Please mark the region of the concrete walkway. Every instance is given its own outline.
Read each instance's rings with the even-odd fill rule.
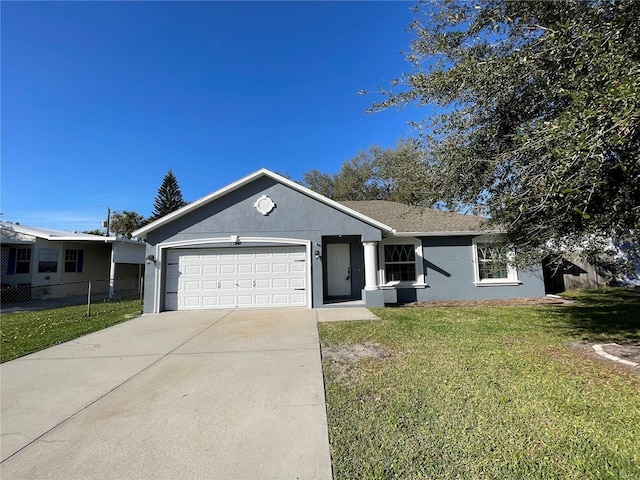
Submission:
[[[200,312],[170,312],[145,316],[1,365],[2,426],[0,478],[4,479],[187,479],[331,479],[331,470],[322,375],[316,322],[321,318],[334,321],[342,315],[331,309],[285,309],[277,310],[220,310]],[[344,318],[368,317],[366,309],[342,309]]]

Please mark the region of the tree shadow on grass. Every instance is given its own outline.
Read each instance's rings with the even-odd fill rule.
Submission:
[[[605,342],[626,343],[640,341],[640,289],[614,289],[607,291],[586,291],[572,294],[571,296],[577,303],[554,308],[555,313],[561,318],[569,335],[588,342]]]

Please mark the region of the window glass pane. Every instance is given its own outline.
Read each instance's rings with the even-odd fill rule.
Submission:
[[[384,249],[385,257],[385,263],[390,262],[404,262],[415,261],[415,246],[411,244],[412,245],[385,245]]]
[[[410,264],[387,264],[385,270],[386,281],[390,282],[393,281],[415,281],[416,277],[415,267],[415,263]]]
[[[490,279],[508,279],[507,258],[506,252],[501,248],[488,244],[477,244],[477,245],[479,280]]]
[[[38,255],[38,273],[50,273],[57,272],[58,254],[58,249],[40,249]]]
[[[29,270],[30,265],[29,262],[17,262],[16,265],[16,273],[29,273],[30,268]]]
[[[56,262],[48,261],[41,261],[39,262],[38,271],[40,273],[53,273],[57,272],[57,260]]]
[[[31,252],[31,248],[18,248],[16,254],[16,258],[15,273],[29,273],[30,269]]]
[[[67,249],[65,252],[65,273],[73,273],[78,271],[77,265],[78,255],[79,250],[74,250]]]
[[[415,249],[415,244],[398,244],[394,245],[384,245],[385,272],[385,278],[387,282],[410,281],[412,282],[416,280]]]

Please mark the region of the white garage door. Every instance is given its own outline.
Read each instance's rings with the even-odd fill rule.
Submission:
[[[289,306],[307,306],[307,280],[305,246],[274,247],[252,247],[170,250],[167,255],[165,301],[165,310],[272,307]]]

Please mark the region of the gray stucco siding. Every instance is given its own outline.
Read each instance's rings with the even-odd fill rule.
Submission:
[[[267,177],[260,177],[253,182],[212,201],[173,221],[150,232],[147,237],[147,255],[156,254],[156,245],[172,242],[193,241],[221,238],[237,235],[243,246],[258,245],[250,238],[274,238],[304,240],[311,243],[312,306],[316,307],[321,306],[323,301],[323,279],[322,258],[316,259],[313,252],[317,245],[322,245],[323,236],[355,235],[362,241],[381,241],[381,231],[373,226]],[[276,208],[267,215],[263,215],[254,207],[255,201],[265,194],[276,204]],[[146,288],[155,290],[155,268],[148,268],[145,278]],[[154,308],[153,295],[145,295],[144,312],[151,312]],[[219,244],[211,244],[217,247],[224,246]]]
[[[381,233],[379,229],[290,188],[267,177],[262,177],[247,185],[207,204],[172,222],[149,233],[146,242],[152,245],[162,242],[210,237],[213,233],[218,234],[246,236],[282,235],[295,239],[297,232],[319,231],[324,235],[341,235],[360,234],[363,241],[380,241]],[[263,194],[268,196],[276,203],[276,207],[269,215],[263,215],[254,208],[255,201]]]
[[[479,286],[474,283],[475,275],[475,269],[472,236],[460,236],[458,237],[431,237],[422,239],[425,277],[428,287],[424,289],[417,289],[415,293],[417,301],[466,300],[481,300],[515,298],[531,298],[540,297],[545,295],[544,285],[541,268],[536,268],[526,271],[518,270],[519,285],[503,285]]]

